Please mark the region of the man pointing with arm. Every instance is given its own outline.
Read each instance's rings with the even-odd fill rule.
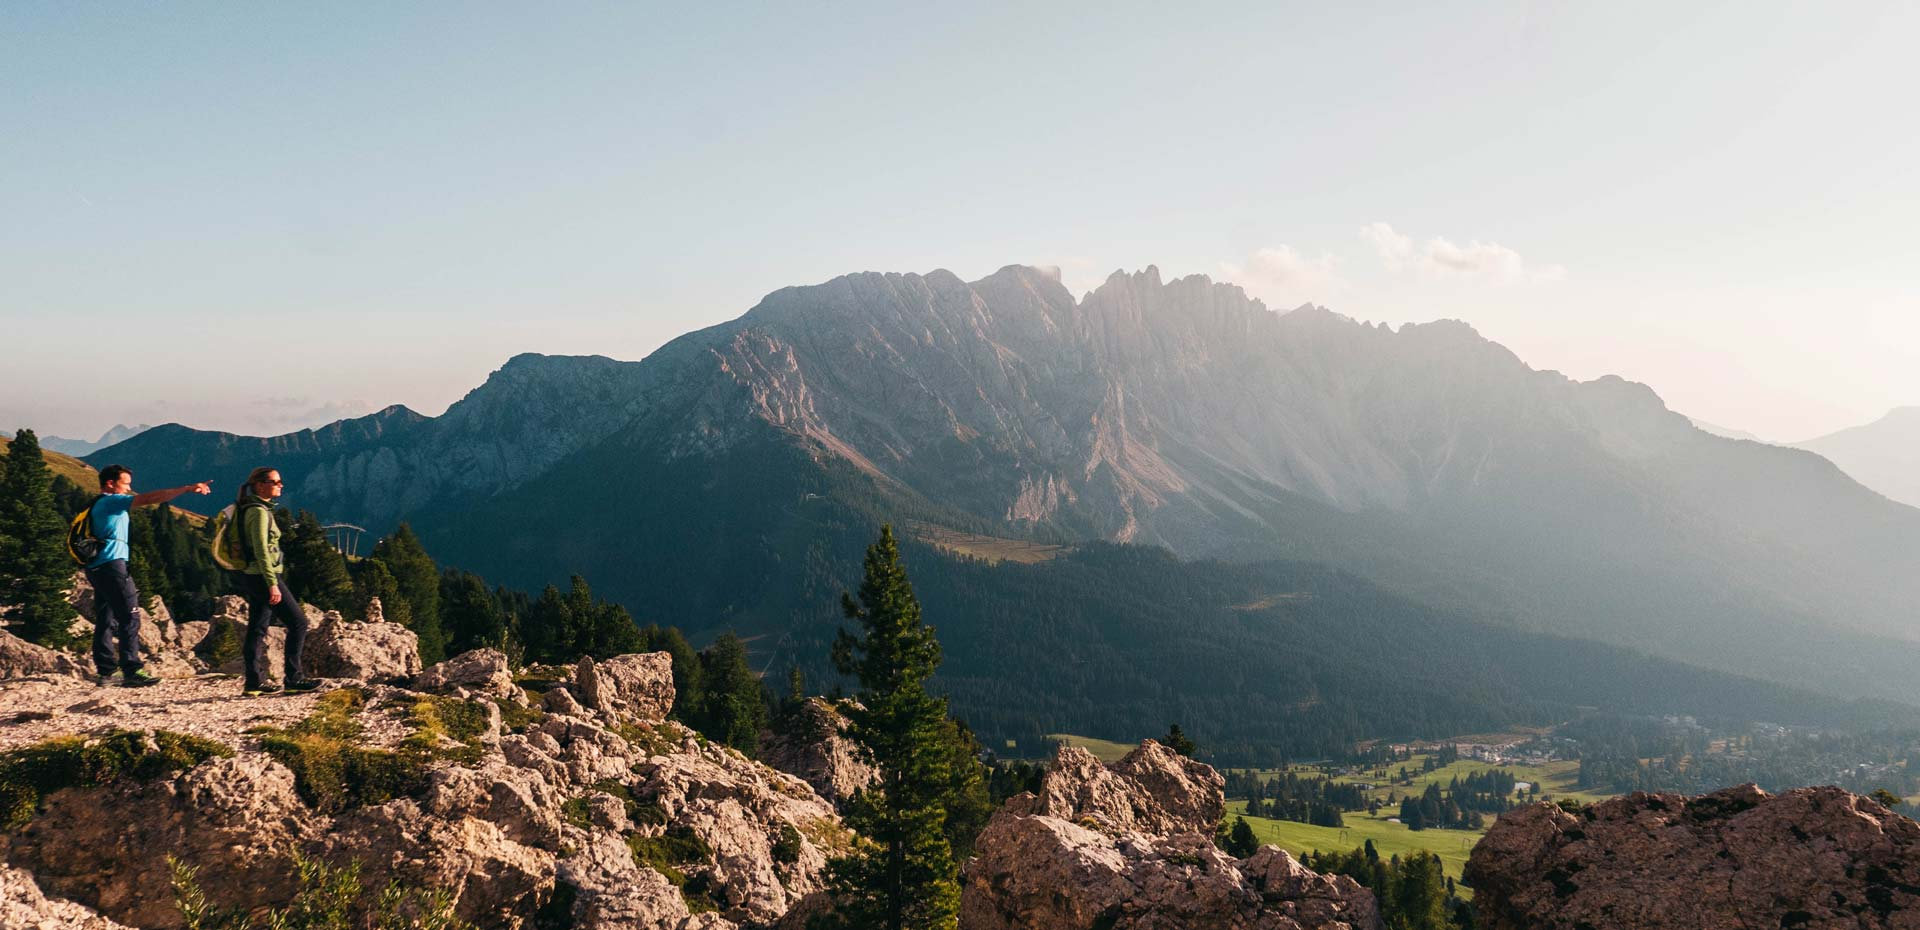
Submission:
[[[132,472],[124,466],[115,464],[100,471],[101,495],[90,508],[90,531],[104,543],[100,553],[83,568],[95,594],[95,629],[92,652],[100,683],[105,684],[117,670],[123,674],[123,686],[138,687],[159,683],[159,678],[144,670],[137,613],[139,594],[128,570],[129,546],[129,511],[136,507],[163,504],[187,493],[210,494],[209,483],[202,482],[165,490],[133,494]]]

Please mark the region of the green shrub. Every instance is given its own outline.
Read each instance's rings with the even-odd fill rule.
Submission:
[[[797,862],[802,848],[802,837],[798,830],[789,823],[782,822],[779,827],[778,834],[772,846],[772,855],[776,862],[786,864]]]
[[[426,772],[431,756],[408,746],[399,751],[361,747],[357,742],[364,730],[356,716],[365,706],[365,694],[355,689],[341,689],[322,696],[312,715],[287,729],[264,727],[248,731],[260,737],[262,748],[294,773],[297,791],[303,801],[321,812],[332,813],[421,793],[427,787]]]
[[[501,710],[503,726],[511,733],[523,734],[544,720],[546,716],[544,712],[536,708],[524,706],[505,699],[495,698],[495,703]]]
[[[296,853],[293,857],[297,886],[294,897],[282,908],[269,909],[257,920],[244,905],[225,909],[211,903],[197,882],[198,870],[171,855],[167,856],[176,906],[181,914],[185,930],[385,930],[463,930],[464,926],[454,917],[454,899],[445,889],[418,890],[391,881],[368,902],[358,860],[339,867]]]
[[[15,830],[27,824],[36,813],[44,795],[63,788],[99,787],[125,780],[144,782],[189,769],[210,758],[232,756],[232,749],[212,740],[164,730],[151,732],[113,730],[94,736],[64,736],[0,754],[0,829]]]
[[[414,732],[402,743],[405,748],[471,765],[478,761],[481,751],[479,736],[486,732],[489,716],[485,705],[456,698],[421,695],[416,698],[408,709],[408,723]]]

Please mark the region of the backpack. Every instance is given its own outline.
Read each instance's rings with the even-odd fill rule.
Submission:
[[[106,541],[95,535],[91,518],[94,507],[98,501],[98,496],[88,507],[70,521],[66,541],[67,551],[71,558],[83,568],[99,556],[106,546]]]
[[[242,505],[233,504],[227,506],[212,518],[212,530],[211,553],[215,561],[221,568],[232,571],[244,571],[250,562],[246,549],[244,528],[240,526]],[[244,506],[260,506],[255,503]]]

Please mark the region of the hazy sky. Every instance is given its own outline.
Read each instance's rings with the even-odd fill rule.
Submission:
[[[166,421],[253,432],[294,428],[396,402],[436,414],[518,351],[640,357],[680,332],[739,316],[767,291],[856,271],[953,271],[970,280],[1011,262],[1057,265],[1077,292],[1118,268],[1225,276],[1279,307],[1312,301],[1365,320],[1465,319],[1536,366],[1587,379],[1611,372],[1650,384],[1681,412],[1776,439],[1806,439],[1920,400],[1920,122],[1914,118],[1920,3],[1649,3],[1102,5],[755,4],[751,5],[10,3],[0,6],[0,425],[90,439],[117,422]]]

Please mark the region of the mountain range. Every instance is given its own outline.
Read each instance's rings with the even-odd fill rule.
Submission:
[[[1370,326],[1313,305],[1276,313],[1235,287],[1196,275],[1165,282],[1156,269],[1117,274],[1077,300],[1051,273],[1013,265],[973,283],[951,274],[856,274],[772,293],[739,319],[681,336],[640,362],[519,355],[438,418],[398,408],[278,437],[244,437],[166,424],[88,457],[130,464],[149,486],[209,476],[231,485],[255,464],[276,464],[289,479],[289,503],[379,532],[408,520],[441,558],[501,582],[532,587],[582,573],[604,594],[691,632],[724,629],[807,640],[833,624],[833,596],[857,574],[859,546],[884,519],[931,540],[952,533],[1070,545],[1100,541],[1160,546],[1185,559],[1337,565],[1397,596],[1511,628],[1591,639],[1842,696],[1920,700],[1911,676],[1920,638],[1920,511],[1887,501],[1815,453],[1714,437],[1668,409],[1649,388],[1611,376],[1584,383],[1532,367],[1461,322]]]
[[[1796,448],[1812,451],[1827,458],[1865,485],[1896,501],[1920,508],[1920,407],[1908,406],[1894,409],[1876,421],[1794,444]]]

